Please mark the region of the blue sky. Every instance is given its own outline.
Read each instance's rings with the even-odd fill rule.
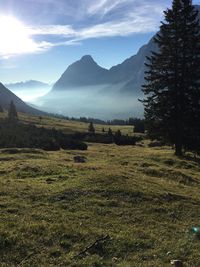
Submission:
[[[5,83],[33,79],[51,83],[57,80],[67,67],[67,66],[86,54],[91,54],[97,63],[107,68],[120,63],[125,59],[136,53],[138,49],[150,39],[158,29],[163,16],[163,10],[170,6],[171,1],[167,0],[63,0],[0,0],[0,34],[1,38],[0,47],[0,81]],[[197,5],[200,1],[195,1]]]

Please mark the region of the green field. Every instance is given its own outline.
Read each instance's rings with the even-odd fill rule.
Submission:
[[[115,145],[89,144],[88,151],[70,151],[48,152],[30,149],[0,150],[0,267],[6,267],[20,266],[32,267],[66,266],[81,267],[117,266],[121,267],[170,266],[170,260],[180,258],[186,266],[195,267],[200,267],[200,240],[196,240],[190,233],[190,229],[194,226],[200,226],[200,163],[192,157],[179,159],[174,156],[174,152],[170,147],[156,148],[150,148],[146,145],[121,147]],[[50,118],[43,118],[41,123],[47,127],[54,127],[62,129],[67,132],[81,130],[86,132],[88,124],[73,122]],[[20,115],[21,120],[41,125],[39,118]],[[74,163],[74,156],[85,156],[86,163]],[[102,236],[107,238],[101,241]],[[124,131],[129,131],[125,127]]]

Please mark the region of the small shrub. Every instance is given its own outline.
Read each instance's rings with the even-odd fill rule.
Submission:
[[[115,144],[119,145],[120,146],[133,145],[137,144],[135,143],[138,142],[142,140],[142,138],[140,137],[132,136],[134,137],[128,136],[119,135],[115,136],[114,140]]]

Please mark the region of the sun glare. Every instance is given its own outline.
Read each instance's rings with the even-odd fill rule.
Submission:
[[[28,53],[37,49],[37,44],[31,39],[30,30],[30,29],[21,22],[15,18],[11,16],[1,16],[0,14],[0,34],[1,38],[0,45],[0,53],[4,58],[9,57],[13,55],[23,54]]]

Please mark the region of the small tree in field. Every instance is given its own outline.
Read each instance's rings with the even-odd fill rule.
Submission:
[[[95,133],[95,129],[93,124],[92,121],[89,125],[88,130],[89,133],[94,134]]]
[[[113,136],[113,133],[111,128],[109,128],[108,131],[108,136],[111,137]]]
[[[158,52],[152,52],[151,56],[147,58],[146,84],[142,87],[146,98],[143,101],[145,108],[145,116],[147,128],[150,137],[164,141],[175,145],[176,150],[175,154],[179,156],[182,155],[183,148],[192,141],[194,143],[199,141],[200,123],[200,29],[198,17],[198,12],[192,4],[192,0],[173,0],[172,8],[164,12],[165,16],[165,20],[160,27],[160,32],[155,36],[154,40],[158,47]],[[196,143],[196,147],[200,145]]]
[[[18,120],[18,116],[17,112],[16,107],[13,101],[11,101],[8,112],[8,117],[9,121],[17,121]]]
[[[115,133],[115,137],[120,138],[122,137],[122,134],[120,130],[119,130]]]

